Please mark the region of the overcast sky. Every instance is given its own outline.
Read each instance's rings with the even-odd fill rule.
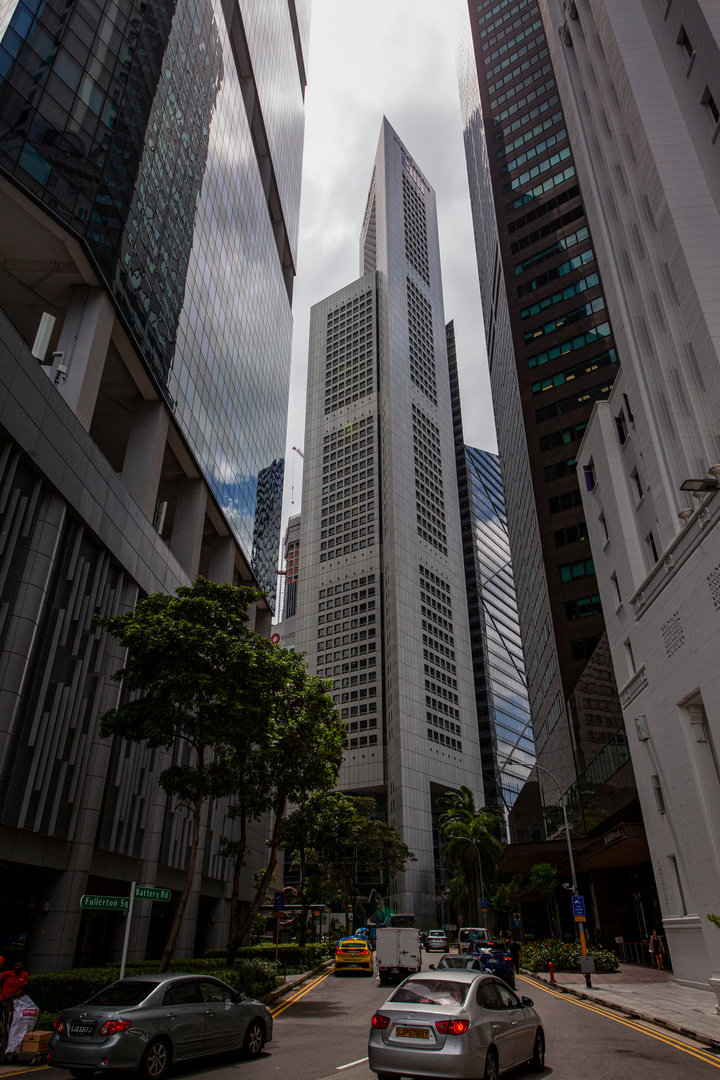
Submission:
[[[295,323],[288,432],[283,530],[288,515],[300,511],[302,463],[292,446],[303,448],[309,307],[359,277],[358,253],[359,237],[383,113],[387,117],[435,189],[437,195],[446,320],[455,319],[466,443],[495,452],[496,448],[467,183],[455,63],[455,7],[452,0],[313,0],[306,108],[306,127],[298,267],[293,304]]]

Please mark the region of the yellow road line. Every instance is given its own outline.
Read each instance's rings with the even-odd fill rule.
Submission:
[[[27,1069],[4,1073],[0,1073],[0,1080],[4,1077],[12,1077],[45,1070],[50,1068],[49,1064],[43,1066],[38,1066],[28,1069]]]
[[[570,994],[552,989],[533,980],[518,976],[523,981],[551,995],[621,1024],[638,1032],[697,1058],[720,1069],[720,1061],[708,1052],[697,1050],[663,1032],[655,1032],[648,1029],[647,1022],[639,1022],[620,1016],[615,1012],[591,1002],[581,1000]]]
[[[315,988],[332,974],[332,970],[328,972],[312,981],[309,985],[291,997],[291,998],[275,1009],[271,1011],[273,1017],[278,1016],[293,1004]]]

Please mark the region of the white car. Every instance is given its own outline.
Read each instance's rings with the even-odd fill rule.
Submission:
[[[397,1080],[401,1077],[427,1078],[440,1076],[460,1080],[497,1080],[501,1073],[530,1062],[535,1071],[544,1072],[545,1042],[542,1024],[530,998],[518,998],[503,982],[491,975],[471,970],[438,970],[410,975],[372,1016],[368,1047],[368,1065],[380,1080]]]
[[[425,951],[438,950],[443,952],[447,951],[449,947],[448,940],[444,932],[440,930],[431,930],[427,935],[424,945]]]

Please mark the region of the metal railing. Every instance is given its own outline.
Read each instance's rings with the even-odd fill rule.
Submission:
[[[644,941],[630,942],[616,942],[614,945],[614,950],[619,956],[622,963],[633,963],[650,965],[654,965],[654,960],[649,951],[649,940]],[[663,955],[664,963],[666,967],[670,967],[667,946],[667,942],[665,938],[661,938],[665,951]]]

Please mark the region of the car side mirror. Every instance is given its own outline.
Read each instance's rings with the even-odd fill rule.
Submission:
[[[429,970],[435,970],[435,966],[434,964],[430,964],[429,966]]]
[[[523,996],[521,1000],[523,1006],[529,1008],[533,1007],[533,1000],[527,996]]]

